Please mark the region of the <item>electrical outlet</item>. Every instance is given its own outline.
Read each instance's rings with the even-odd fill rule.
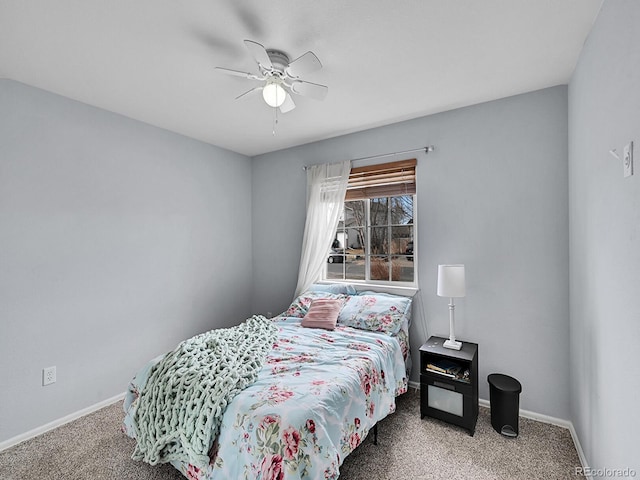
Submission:
[[[633,142],[631,142],[624,147],[623,160],[624,173],[624,177],[628,177],[633,175]]]
[[[47,367],[43,369],[43,386],[45,386],[56,382],[56,368],[57,367],[53,366],[51,367]]]

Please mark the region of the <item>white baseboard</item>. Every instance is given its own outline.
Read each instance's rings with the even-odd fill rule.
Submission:
[[[420,383],[415,381],[408,381],[408,386],[409,388],[413,388],[417,390],[421,389],[420,388]]]
[[[125,395],[124,392],[115,396],[97,403],[93,405],[46,424],[24,433],[16,436],[0,443],[0,451],[10,448],[18,444],[47,432],[89,414],[123,399]]]
[[[569,429],[572,428],[572,424],[570,421],[534,412],[528,410],[520,409],[518,414],[522,417],[538,421],[543,423],[547,423]],[[479,399],[479,405],[490,409],[490,404],[489,400]]]
[[[518,414],[522,417],[558,426],[569,430],[577,452],[583,471],[589,471],[588,463],[586,457],[582,448],[576,431],[572,422],[570,421],[550,416],[534,412],[528,410],[520,409]],[[483,399],[479,399],[479,405],[483,407],[490,408],[490,401]],[[409,381],[409,387],[419,390],[420,386],[420,382]],[[584,474],[588,480],[592,480],[591,476]]]
[[[587,480],[593,480],[592,475],[585,473],[590,471],[589,465],[583,450],[580,443],[579,438],[572,422],[570,422],[569,430],[571,434],[581,464],[583,468],[583,474]]]

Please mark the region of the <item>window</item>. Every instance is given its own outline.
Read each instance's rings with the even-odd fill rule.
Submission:
[[[352,169],[343,212],[340,219],[333,244],[327,258],[326,280],[345,280],[362,281],[366,283],[390,283],[407,286],[416,284],[413,249],[415,230],[415,160],[403,161]]]

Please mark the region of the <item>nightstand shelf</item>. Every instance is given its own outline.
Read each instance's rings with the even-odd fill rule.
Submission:
[[[467,429],[473,437],[478,415],[478,345],[474,343],[464,342],[460,351],[454,350],[442,347],[446,338],[432,336],[420,349],[421,417],[428,416],[442,420]]]

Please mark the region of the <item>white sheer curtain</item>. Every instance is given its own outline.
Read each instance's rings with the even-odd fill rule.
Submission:
[[[320,280],[335,233],[343,206],[350,172],[350,160],[339,163],[316,165],[307,168],[307,191],[308,195],[307,212],[298,279],[295,297],[306,291],[313,283]]]

